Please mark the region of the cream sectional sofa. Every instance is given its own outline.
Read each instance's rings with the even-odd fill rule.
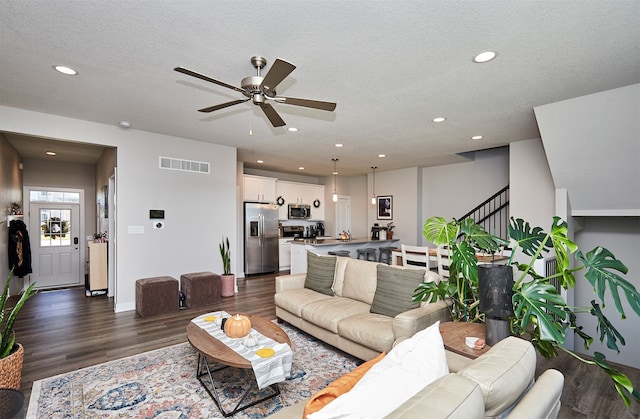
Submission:
[[[324,294],[305,287],[307,276],[311,269],[306,273],[276,277],[276,293],[274,297],[277,317],[331,345],[364,360],[372,359],[382,352],[389,352],[396,340],[409,337],[439,320],[444,321],[449,320],[449,310],[446,302],[422,303],[416,308],[410,309],[393,316],[370,312],[378,286],[378,269],[383,269],[387,276],[397,273],[401,275],[408,270],[400,267],[393,267],[373,262],[337,256],[331,286],[334,296]],[[426,281],[439,281],[440,277],[436,273],[426,270],[422,279]]]
[[[498,343],[487,352],[473,361],[446,350],[446,357],[450,373],[429,384],[395,409],[386,418],[474,419],[487,418],[532,419],[556,419],[561,405],[560,400],[565,377],[559,372],[550,368],[534,381],[536,362],[536,353],[530,342],[516,337],[510,337]],[[283,409],[268,417],[276,419],[302,418],[306,400]],[[384,382],[379,384],[385,388],[390,382]]]

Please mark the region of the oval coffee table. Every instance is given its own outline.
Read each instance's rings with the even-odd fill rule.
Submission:
[[[218,391],[213,378],[213,373],[229,367],[248,369],[252,368],[251,362],[192,322],[188,323],[187,330],[187,337],[190,343],[198,353],[197,378],[212,398],[223,416],[227,417],[276,396],[281,394],[277,383],[270,385],[274,393],[242,406],[243,401],[250,393],[254,386],[249,385],[233,410],[227,411],[223,408],[218,395]],[[249,318],[252,328],[261,334],[279,343],[285,343],[291,346],[291,341],[284,331],[275,323],[257,315],[243,314]],[[218,365],[212,368],[211,363]],[[207,378],[206,382],[203,377]]]

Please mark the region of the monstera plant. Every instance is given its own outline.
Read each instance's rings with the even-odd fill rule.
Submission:
[[[617,391],[628,407],[633,399],[640,404],[640,393],[628,377],[608,362],[604,354],[595,351],[592,357],[583,357],[563,346],[567,331],[574,333],[583,340],[586,351],[594,340],[576,321],[578,314],[590,314],[596,318],[598,339],[611,349],[620,352],[620,346],[625,344],[624,338],[602,311],[606,294],[608,291],[622,320],[627,316],[621,301],[623,295],[632,311],[640,318],[640,294],[635,287],[621,276],[627,274],[628,268],[607,249],[599,246],[584,254],[568,236],[567,223],[555,216],[548,232],[539,227],[533,227],[524,220],[511,218],[508,230],[510,242],[488,233],[471,219],[445,221],[442,217],[432,217],[425,221],[423,233],[426,239],[439,246],[448,246],[451,259],[449,281],[423,283],[415,290],[414,301],[426,301],[431,298],[450,300],[453,320],[482,321],[484,316],[478,311],[478,253],[494,254],[504,246],[511,246],[511,255],[508,263],[515,268],[512,302],[514,315],[510,319],[511,333],[529,340],[543,357],[549,358],[557,355],[559,350],[567,353],[585,363],[599,366],[610,376]],[[579,271],[584,271],[584,278],[593,290],[596,297],[588,307],[569,307],[552,282],[558,282],[565,290],[576,286],[575,273]],[[545,276],[535,271],[534,262],[552,249],[555,253],[557,266],[555,273]],[[518,249],[529,258],[528,264],[512,260]],[[575,263],[570,259],[575,255]]]

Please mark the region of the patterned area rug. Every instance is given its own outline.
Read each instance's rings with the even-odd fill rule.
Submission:
[[[26,419],[55,418],[219,418],[223,417],[215,404],[196,377],[197,354],[189,343],[184,343],[98,365],[34,382]],[[353,369],[360,363],[358,359],[344,353],[287,324],[280,325],[290,338],[294,356],[290,378],[279,384],[281,395],[235,414],[233,418],[263,418],[285,407],[304,400],[341,375]],[[221,384],[221,401],[225,410],[232,411],[243,391],[237,383],[252,383],[256,399],[261,396],[257,389],[252,370],[246,369],[227,368],[216,374],[216,382]]]

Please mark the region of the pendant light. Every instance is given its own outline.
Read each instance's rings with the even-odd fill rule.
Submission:
[[[338,196],[336,190],[336,176],[338,172],[337,171],[336,167],[337,161],[340,159],[334,158],[332,159],[334,167],[333,174],[333,179],[334,185],[333,194],[332,198],[333,202],[337,202],[338,198]]]
[[[373,170],[373,184],[372,193],[371,204],[374,205],[376,204],[375,185],[375,171],[377,168],[377,166],[373,166],[371,167]]]

